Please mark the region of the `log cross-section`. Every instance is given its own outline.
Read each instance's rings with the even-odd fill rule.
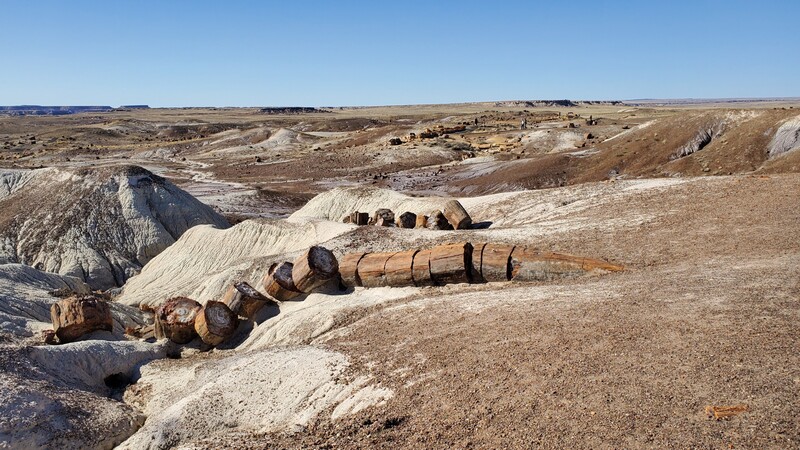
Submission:
[[[397,227],[408,229],[415,228],[417,221],[417,215],[411,212],[407,212],[401,213],[397,220]]]
[[[442,285],[454,283],[470,283],[470,271],[473,246],[469,243],[454,243],[437,246],[431,249],[430,264],[430,274],[435,285]]]
[[[197,301],[184,297],[174,297],[167,300],[156,310],[155,317],[155,337],[159,339],[167,338],[176,343],[181,344],[185,344],[191,341],[196,335],[194,324],[196,316],[202,307]]]
[[[234,284],[229,287],[224,296],[222,302],[226,304],[231,310],[239,315],[248,319],[252,318],[258,311],[269,303],[273,303],[275,301],[262,294],[246,282],[241,281]]]
[[[208,301],[197,315],[194,326],[196,332],[205,343],[214,346],[218,345],[231,336],[235,331],[239,323],[237,315],[225,303],[213,301]]]
[[[297,289],[302,292],[309,293],[321,286],[336,276],[339,272],[338,261],[330,250],[320,246],[312,246],[308,251],[298,257],[294,262],[292,270],[292,278]]]
[[[282,264],[272,267],[269,272],[262,281],[264,289],[269,296],[279,301],[286,301],[294,299],[301,294],[293,282],[292,276],[293,264],[289,262],[283,262]]]

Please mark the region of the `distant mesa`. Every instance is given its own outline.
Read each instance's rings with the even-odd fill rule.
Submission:
[[[584,105],[620,105],[624,103],[620,101],[590,100],[573,101],[571,100],[566,99],[562,100],[529,100],[501,101],[495,102],[495,107],[528,107],[532,108],[539,107],[574,107]]]
[[[312,107],[267,107],[259,109],[261,113],[273,115],[299,114],[320,113],[328,113],[329,111]]]
[[[0,115],[10,115],[14,116],[29,115],[65,115],[90,112],[107,112],[116,110],[149,109],[149,105],[123,105],[118,108],[114,108],[110,106],[51,106],[29,105],[19,105],[15,106],[0,106]]]
[[[0,106],[0,114],[15,115],[65,115],[86,112],[106,112],[115,109],[110,106],[50,106],[28,105],[19,105],[17,106]]]

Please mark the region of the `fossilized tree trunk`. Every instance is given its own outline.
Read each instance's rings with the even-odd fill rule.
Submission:
[[[90,332],[100,330],[113,331],[113,320],[109,305],[101,299],[88,296],[86,297],[73,297],[61,300],[51,305],[51,318],[55,334],[58,338],[60,343],[66,343],[71,342]]]
[[[546,281],[566,277],[575,276],[594,271],[601,271],[614,272],[624,270],[623,266],[596,259],[582,257],[565,254],[549,252],[541,252],[532,247],[518,246],[514,250],[511,256],[511,276],[514,281]]]
[[[264,278],[263,283],[266,293],[273,298],[279,301],[288,301],[300,295],[301,293],[294,284],[292,277],[293,264],[289,262],[284,262],[276,267],[272,268],[268,274]]]
[[[416,286],[432,286],[433,282],[430,271],[430,265],[431,249],[423,249],[414,255],[412,267],[412,276]]]
[[[213,301],[208,301],[203,307],[197,315],[194,326],[196,332],[205,343],[214,346],[218,345],[231,336],[235,332],[239,322],[237,314],[232,311],[227,305],[221,302]]]
[[[201,310],[202,306],[194,300],[184,297],[175,297],[167,300],[156,310],[155,317],[155,337],[159,339],[167,338],[176,343],[183,344],[190,342],[196,335],[194,324],[197,313]]]
[[[488,282],[496,282],[507,281],[511,279],[511,255],[515,248],[515,245],[488,243],[484,248],[482,253],[481,268],[481,274],[484,280]]]
[[[384,276],[384,281],[385,285],[398,287],[405,286],[414,286],[413,269],[413,263],[414,257],[419,250],[412,250],[394,253],[385,263]]]
[[[431,249],[430,264],[430,275],[435,285],[443,285],[453,283],[470,283],[469,279],[473,246],[469,243],[456,243],[437,246]]]
[[[364,252],[358,252],[356,253],[351,253],[347,254],[343,257],[339,267],[340,274],[343,282],[346,286],[363,286],[358,272],[358,263],[365,254]]]
[[[233,312],[248,319],[252,318],[258,311],[273,300],[263,295],[246,282],[238,282],[229,287],[224,296],[222,302],[228,306]]]
[[[308,293],[321,286],[338,274],[338,263],[335,257],[331,251],[321,246],[312,246],[309,250],[295,260],[292,270],[292,278],[297,289],[303,292]]]
[[[386,253],[368,253],[361,258],[358,264],[357,272],[363,286],[366,287],[373,287],[388,286],[385,277],[385,271],[386,263],[394,254],[394,252]]]
[[[461,204],[461,203],[456,200],[450,200],[444,205],[443,214],[454,229],[467,229],[472,225],[472,221],[469,215]]]

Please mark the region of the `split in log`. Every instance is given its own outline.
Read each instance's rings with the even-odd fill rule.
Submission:
[[[108,302],[92,296],[73,297],[61,300],[51,305],[51,318],[54,331],[61,344],[71,342],[88,333],[99,330],[112,331],[113,327],[113,320]]]
[[[450,200],[444,205],[443,213],[452,227],[455,229],[465,229],[470,228],[472,224],[472,219],[458,200]]]
[[[473,283],[482,283],[486,281],[483,277],[481,272],[482,260],[482,255],[484,248],[487,244],[485,243],[478,243],[473,245],[473,249],[470,269],[471,273],[470,278]]]
[[[433,211],[429,216],[427,222],[427,227],[432,230],[451,230],[452,227],[447,219],[441,211]]]
[[[417,215],[413,213],[409,212],[403,212],[398,218],[396,224],[398,227],[408,229],[415,228],[417,221]]]
[[[385,262],[384,277],[385,285],[398,287],[405,286],[414,286],[413,269],[413,260],[418,251],[417,249],[395,253]]]
[[[426,228],[427,226],[428,220],[428,216],[421,214],[416,216],[416,223],[415,228]]]
[[[365,254],[364,252],[359,252],[357,253],[350,253],[345,255],[342,260],[339,268],[342,281],[345,285],[353,287],[358,286],[363,286],[358,272],[358,264],[359,262]]]
[[[385,277],[385,272],[386,262],[394,255],[394,251],[387,253],[369,253],[363,256],[358,263],[358,267],[357,271],[361,282],[364,287],[373,287],[388,286]]]
[[[232,311],[240,316],[250,319],[263,307],[273,300],[265,296],[258,291],[246,282],[238,282],[229,287],[224,296],[222,302],[228,306]]]
[[[434,247],[431,251],[430,262],[430,275],[436,285],[442,285],[454,283],[469,283],[471,260],[473,248],[470,243],[453,243]]]
[[[412,271],[412,275],[415,286],[433,286],[433,282],[430,271],[430,265],[431,249],[424,249],[416,253],[413,258]]]
[[[384,223],[389,223],[394,224],[395,216],[391,209],[384,208],[379,208],[375,213],[373,217],[374,223],[377,224],[382,217],[384,219]],[[383,226],[388,226],[387,224]]]
[[[624,270],[623,266],[595,259],[550,252],[542,252],[530,247],[517,246],[514,250],[511,257],[511,276],[514,281],[544,281],[584,274],[588,272],[615,272]]]
[[[481,268],[481,274],[483,279],[488,282],[501,282],[510,280],[512,277],[511,257],[515,247],[514,245],[489,243],[484,248],[482,253]]]
[[[202,306],[194,300],[184,297],[175,297],[167,300],[157,309],[155,316],[155,337],[158,339],[167,338],[176,343],[181,344],[185,344],[191,341],[196,335],[194,324],[197,313],[201,310]]]
[[[263,286],[267,294],[271,297],[279,301],[288,301],[300,295],[301,293],[294,284],[292,277],[293,264],[289,262],[285,262],[278,266],[274,265],[270,269],[269,273],[264,277]]]
[[[321,246],[312,246],[309,250],[295,260],[292,270],[292,278],[298,290],[302,292],[309,293],[321,286],[338,274],[339,270],[338,263],[335,257],[331,251]]]
[[[214,301],[208,301],[202,309],[197,315],[194,325],[195,330],[202,340],[207,344],[214,346],[218,345],[231,336],[236,330],[238,326],[238,316],[225,303]]]

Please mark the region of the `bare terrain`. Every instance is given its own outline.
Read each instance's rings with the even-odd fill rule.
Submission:
[[[800,448],[800,101],[726,102],[509,102],[356,108],[276,109],[144,109],[51,116],[0,116],[0,249],[5,260],[0,261],[0,448]],[[397,251],[452,242],[498,242],[596,258],[625,266],[622,272],[529,283],[515,281],[423,287],[327,288],[265,310],[227,343],[214,348],[124,338],[123,327],[147,322],[145,311],[176,295],[202,302],[221,299],[230,284],[243,279],[258,288],[271,263],[291,260],[312,245],[322,244],[339,258],[356,251]],[[68,345],[44,345],[41,332],[49,327],[48,309],[56,290],[79,292],[109,288],[116,328]],[[480,228],[452,231],[352,225],[342,222],[353,210],[427,213],[457,197]],[[724,420],[707,416],[706,406],[746,405],[746,411]]]

